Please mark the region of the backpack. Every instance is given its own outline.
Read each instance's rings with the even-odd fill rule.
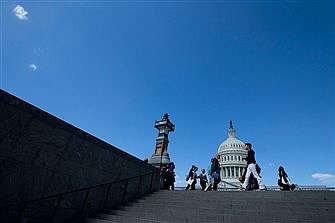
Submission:
[[[220,179],[219,178],[219,174],[215,172],[216,173],[213,173],[212,177],[216,180]]]
[[[212,165],[210,164],[207,169],[207,173],[210,174],[212,173]]]

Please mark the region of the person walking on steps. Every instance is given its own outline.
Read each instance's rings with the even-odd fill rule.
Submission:
[[[246,158],[245,159],[247,162],[247,170],[244,182],[242,185],[241,189],[244,190],[246,190],[247,186],[248,186],[249,180],[251,174],[251,172],[256,179],[257,179],[258,185],[260,190],[266,190],[266,188],[262,181],[261,177],[259,175],[256,170],[256,166],[255,153],[251,148],[252,148],[252,145],[249,143],[245,143],[245,147],[248,153]]]
[[[196,173],[198,169],[199,168],[194,165],[192,165],[191,169],[190,169],[188,174],[186,180],[188,184],[186,188],[184,189],[187,190],[190,188],[190,190],[195,190],[196,181],[197,177],[197,173]]]
[[[202,169],[200,175],[198,177],[200,180],[200,184],[202,188],[202,190],[205,190],[206,186],[208,181],[207,178],[205,171],[205,169]]]
[[[220,175],[220,162],[219,164],[220,155],[218,154],[213,158],[211,160],[211,181],[213,181],[213,190],[216,191],[221,180]]]
[[[175,166],[173,162],[170,162],[166,168],[165,175],[165,184],[164,189],[169,190],[174,190],[175,174],[174,169],[175,171]]]

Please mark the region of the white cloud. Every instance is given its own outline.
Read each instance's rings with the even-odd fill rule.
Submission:
[[[335,175],[326,173],[314,173],[313,175],[312,173],[312,178],[313,178],[320,181],[323,184],[335,184]]]
[[[29,67],[30,67],[32,71],[36,71],[37,69],[37,65],[33,64],[30,64]]]
[[[27,14],[29,13],[26,11],[25,10],[21,5],[17,5],[13,10],[13,11],[15,15],[16,16],[21,20],[28,20]]]

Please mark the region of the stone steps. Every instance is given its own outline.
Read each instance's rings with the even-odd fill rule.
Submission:
[[[102,213],[96,214],[95,218],[87,218],[87,222],[91,223],[116,222],[155,222],[194,223],[241,222],[257,222],[261,223],[276,222],[301,222],[306,223],[323,222],[335,222],[335,192],[325,191],[295,191],[291,192],[271,191],[242,191],[214,192],[192,191],[161,191],[137,200],[119,208],[118,210],[107,210]]]

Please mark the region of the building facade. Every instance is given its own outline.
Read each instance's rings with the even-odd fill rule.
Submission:
[[[247,156],[247,152],[245,148],[245,143],[240,140],[236,137],[236,132],[232,125],[232,121],[230,121],[230,126],[228,130],[228,138],[220,145],[218,149],[218,153],[220,156],[220,161],[219,159],[221,169],[220,176],[222,180],[219,186],[225,188],[231,188],[235,185],[238,186],[240,185],[239,178],[243,173],[247,165],[246,161],[242,159]]]

